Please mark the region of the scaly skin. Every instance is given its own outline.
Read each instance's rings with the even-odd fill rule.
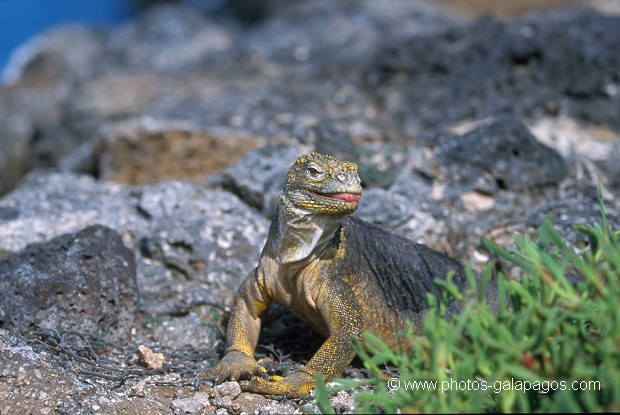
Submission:
[[[241,382],[243,390],[265,394],[295,397],[309,393],[314,386],[316,373],[321,373],[324,380],[341,375],[354,358],[353,339],[361,340],[362,331],[371,332],[393,347],[397,347],[409,319],[419,331],[427,293],[440,294],[432,278],[443,278],[452,270],[458,285],[465,282],[463,270],[459,263],[437,252],[356,218],[348,216],[356,210],[362,191],[356,165],[329,156],[312,153],[298,159],[291,168],[258,265],[243,282],[237,293],[227,329],[227,346],[225,354],[213,371],[219,382],[247,377],[253,380]],[[261,317],[273,300],[280,302],[328,338],[311,359],[298,373],[282,378],[267,380],[263,378],[266,370],[257,364],[253,356],[260,330]]]

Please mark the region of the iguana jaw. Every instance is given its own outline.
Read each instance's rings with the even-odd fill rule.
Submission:
[[[332,199],[340,200],[349,203],[358,203],[361,197],[361,194],[357,193],[339,192],[341,193],[322,193],[312,192],[321,197]]]

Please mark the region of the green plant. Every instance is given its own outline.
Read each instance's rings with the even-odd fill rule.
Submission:
[[[393,351],[376,338],[366,333],[366,347],[358,347],[358,353],[367,368],[376,376],[361,383],[373,385],[373,390],[359,392],[356,398],[360,412],[567,412],[620,410],[620,245],[620,234],[608,224],[601,196],[601,221],[591,226],[574,226],[575,231],[587,235],[588,244],[571,245],[556,231],[549,220],[543,223],[535,240],[527,236],[515,237],[516,249],[505,249],[488,240],[484,242],[490,252],[520,269],[519,281],[499,273],[497,277],[499,304],[495,312],[485,298],[485,292],[493,274],[494,264],[488,264],[479,281],[468,268],[469,290],[461,294],[449,280],[441,283],[444,294],[440,302],[429,297],[429,310],[424,319],[424,335],[415,336],[411,327],[405,337],[409,351]],[[464,311],[451,319],[446,318],[447,303],[451,298],[462,303]],[[397,367],[400,376],[390,379],[382,370],[386,364]],[[341,388],[359,386],[361,382],[340,379]]]

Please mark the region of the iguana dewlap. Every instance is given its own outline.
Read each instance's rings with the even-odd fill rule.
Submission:
[[[282,195],[257,267],[244,280],[237,293],[227,329],[227,346],[224,357],[213,370],[219,383],[227,379],[235,380],[264,372],[253,357],[259,334],[262,316],[273,300],[280,302],[328,338],[310,360],[298,373],[273,381],[257,376],[241,384],[245,390],[265,394],[295,396],[307,393],[314,387],[316,373],[321,373],[324,379],[341,375],[355,356],[352,338],[360,339],[363,331],[371,332],[391,346],[396,346],[409,318],[419,330],[427,292],[439,296],[439,289],[433,282],[433,278],[443,278],[450,272],[454,272],[456,281],[464,281],[463,270],[459,263],[431,249],[349,215],[355,211],[359,203],[362,191],[356,165],[325,155],[312,153],[298,159],[288,172]]]

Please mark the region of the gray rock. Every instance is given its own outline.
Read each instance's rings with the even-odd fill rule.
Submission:
[[[236,413],[240,413],[242,408],[244,413],[254,413],[261,407],[275,403],[274,401],[262,395],[255,394],[251,393],[243,392],[233,401],[228,397],[219,398],[219,400],[213,400],[213,404],[221,409]],[[219,401],[216,405],[215,401]],[[218,410],[218,413],[223,413]]]
[[[0,329],[0,413],[5,414],[59,414],[76,415],[99,414],[129,414],[168,413],[165,409],[170,400],[163,396],[155,395],[151,399],[129,398],[122,393],[110,390],[98,382],[90,382],[86,379],[75,376],[73,362],[63,356],[56,354],[34,341],[11,335],[8,331]]]
[[[31,244],[22,251],[0,261],[0,291],[12,294],[3,296],[0,300],[0,327],[22,334],[41,328],[71,330],[92,333],[103,333],[106,337],[116,339],[128,338],[134,324],[138,295],[136,283],[136,268],[133,253],[123,245],[121,238],[114,230],[98,225],[94,225],[76,233],[59,236],[45,243]]]
[[[207,394],[203,392],[197,392],[194,396],[187,398],[176,399],[171,402],[171,406],[172,412],[176,415],[196,415],[203,414],[205,408],[211,406]]]
[[[431,212],[436,212],[434,208],[419,202],[425,198],[409,198],[394,190],[387,190],[372,188],[364,191],[361,203],[355,214],[369,222],[374,223],[393,230],[397,233],[419,243],[423,243],[436,249],[443,250],[447,243],[446,238],[448,231],[446,224],[433,216]]]
[[[248,153],[237,162],[211,177],[209,181],[209,185],[223,188],[235,194],[249,205],[259,210],[269,217],[275,212],[286,176],[287,171],[299,156],[310,151],[308,147],[293,143],[282,143],[275,145],[267,145]]]
[[[221,409],[225,409],[231,412],[236,413],[240,413],[241,407],[239,403],[235,402],[231,396],[223,396],[221,397],[212,399],[211,403],[216,407]]]
[[[13,212],[12,219],[0,221],[0,251],[9,252],[18,252],[30,243],[46,241],[54,237],[79,230],[93,224],[100,224],[118,230],[127,246],[133,247],[133,235],[146,233],[149,221],[136,211],[136,196],[125,186],[112,183],[97,183],[91,176],[81,176],[69,173],[54,173],[40,169],[28,175],[15,190],[5,196],[0,202],[0,206]]]
[[[91,76],[93,72],[106,70],[100,59],[100,55],[105,39],[105,32],[82,25],[70,24],[56,27],[30,39],[16,51],[7,66],[4,73],[4,81],[11,86],[23,84],[30,85],[40,84],[44,86],[63,84],[78,83]],[[42,101],[30,103],[36,106],[40,105]],[[70,43],[71,49],[65,46]]]
[[[383,192],[372,189],[365,192],[358,214],[391,228],[413,239],[418,239],[467,263],[473,263],[476,270],[480,271],[489,258],[481,247],[482,237],[489,237],[501,244],[512,244],[512,234],[519,231],[528,233],[541,224],[543,216],[557,210],[563,235],[573,241],[575,236],[569,222],[594,223],[598,220],[596,188],[600,180],[606,183],[605,174],[588,161],[576,158],[563,159],[557,151],[538,142],[523,124],[513,119],[503,117],[477,123],[471,131],[462,135],[440,132],[425,134],[418,142],[407,149],[406,157],[393,185]],[[609,214],[613,216],[617,210],[618,199],[612,190],[606,197]],[[417,219],[417,226],[407,226],[408,218]]]
[[[233,399],[237,397],[241,394],[241,388],[238,382],[234,381],[226,382],[221,384],[217,385],[213,388],[213,393],[215,398],[220,398],[225,396],[229,396]]]
[[[354,413],[355,409],[355,399],[350,392],[346,391],[340,391],[334,396],[330,398],[330,402],[336,413],[343,414],[350,413]]]
[[[514,119],[497,119],[462,136],[442,136],[426,144],[434,150],[431,171],[444,181],[449,181],[451,186],[456,182],[467,188],[493,194],[496,189],[527,191],[546,186],[557,186],[566,175],[567,171],[563,160],[558,152],[538,142],[525,125]]]
[[[585,225],[590,226],[600,221],[601,215],[596,188],[593,183],[590,187],[574,185],[561,190],[555,198],[549,198],[534,205],[523,209],[515,215],[521,220],[512,222],[511,232],[517,232],[521,234],[531,233],[540,227],[545,219],[549,219],[564,238],[573,244],[588,243],[587,235],[578,232],[574,229],[574,225]],[[607,193],[605,210],[608,224],[620,224],[620,200]]]
[[[254,414],[259,415],[271,415],[284,414],[291,415],[297,413],[295,406],[290,403],[284,402],[273,402],[266,405],[259,406],[255,409]]]
[[[118,63],[132,66],[160,73],[187,73],[205,69],[204,64],[217,57],[220,52],[228,50],[239,35],[237,27],[232,24],[225,25],[187,4],[165,4],[150,8],[132,22],[110,33],[108,46],[113,57]]]
[[[147,316],[185,316],[192,307],[202,304],[224,305],[231,304],[233,295],[241,281],[256,264],[266,237],[268,224],[264,218],[255,213],[232,194],[183,182],[166,182],[155,185],[132,187],[111,183],[99,183],[89,177],[63,173],[35,172],[26,177],[19,187],[0,201],[0,206],[8,219],[0,222],[0,251],[17,252],[30,243],[45,241],[62,234],[75,231],[93,224],[99,224],[117,230],[126,246],[133,250],[136,259],[138,288],[141,300],[141,312]],[[213,344],[220,335],[216,325],[190,316],[180,318],[167,317],[165,326],[145,333],[150,336],[156,333],[161,336],[162,345]],[[201,338],[191,337],[200,332]]]

